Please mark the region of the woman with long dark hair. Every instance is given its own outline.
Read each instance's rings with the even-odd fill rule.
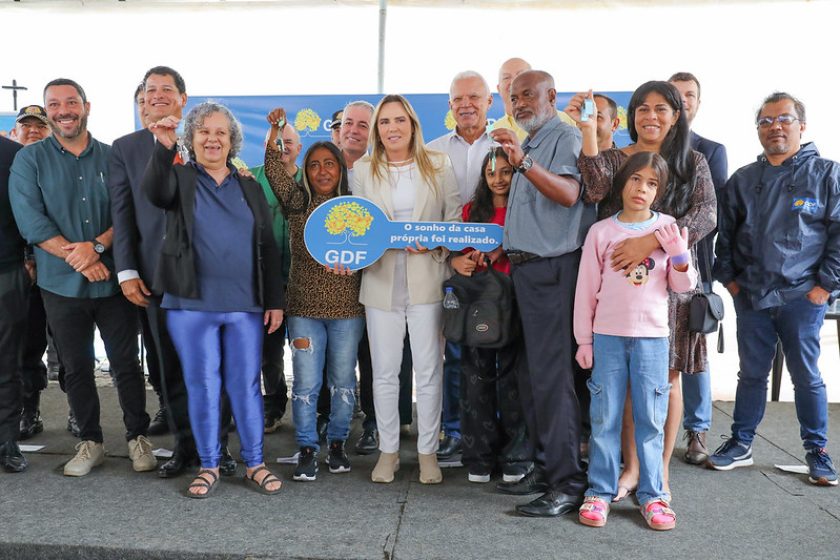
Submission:
[[[662,81],[649,81],[638,87],[632,95],[628,109],[628,127],[633,143],[623,148],[599,152],[596,131],[597,113],[584,122],[580,118],[581,107],[588,97],[594,102],[591,92],[575,94],[565,111],[576,120],[583,135],[582,151],[578,163],[583,181],[585,202],[599,204],[599,218],[603,219],[621,210],[621,201],[607,196],[619,167],[633,154],[646,151],[658,153],[668,162],[669,178],[664,192],[651,209],[674,216],[678,226],[688,228],[692,265],[697,266],[696,243],[716,227],[716,200],[709,168],[704,156],[690,148],[688,123],[683,110],[680,93],[672,84]],[[669,304],[670,348],[669,371],[670,393],[664,445],[664,490],[670,495],[668,464],[675,445],[683,410],[679,373],[691,374],[707,371],[706,339],[703,334],[690,332],[688,328],[689,306],[693,294],[703,289],[699,287],[686,293],[671,293]],[[614,269],[632,270],[660,246],[653,233],[626,240],[616,246],[611,264]],[[630,408],[625,405],[625,421],[622,439],[625,461],[625,469],[619,481],[618,501],[636,489],[639,476],[639,466],[634,441]]]
[[[288,300],[287,319],[293,366],[292,407],[297,442],[300,451],[293,479],[299,481],[315,481],[318,473],[317,456],[320,446],[317,430],[317,403],[326,367],[330,399],[330,418],[327,436],[329,443],[328,467],[331,473],[349,472],[351,467],[345,449],[355,402],[355,369],[358,345],[365,327],[363,306],[359,302],[360,274],[352,274],[345,270],[332,270],[317,263],[307,250],[304,241],[304,230],[307,219],[318,206],[334,197],[348,194],[348,177],[346,165],[339,149],[330,142],[317,142],[308,149],[303,161],[304,177],[300,186],[286,171],[275,141],[281,130],[277,123],[286,121],[285,111],[280,107],[268,114],[271,129],[266,147],[265,164],[266,175],[288,221],[292,259],[288,285]]]

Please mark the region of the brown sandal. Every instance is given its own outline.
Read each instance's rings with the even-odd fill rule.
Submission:
[[[246,471],[246,473],[244,477],[246,481],[252,485],[259,492],[266,495],[273,495],[279,493],[282,489],[282,482],[280,478],[275,475],[265,466],[257,467],[249,476]],[[267,485],[274,482],[279,482],[281,485],[274,490],[268,490]],[[263,471],[269,472],[264,476],[261,482],[256,481],[257,474]]]
[[[208,498],[218,485],[219,479],[218,475],[210,469],[200,469],[195,478],[193,483],[187,488],[186,493],[187,497],[198,499]],[[206,492],[202,494],[195,493],[190,490],[194,488],[207,488]],[[212,477],[212,481],[208,480],[203,475],[208,474]],[[200,483],[195,481],[200,480]]]

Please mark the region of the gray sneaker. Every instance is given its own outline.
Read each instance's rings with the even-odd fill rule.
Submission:
[[[141,435],[136,438],[129,441],[128,444],[129,457],[132,461],[133,471],[140,472],[147,472],[157,469],[157,460],[152,451],[153,447],[151,441],[146,437]]]
[[[76,445],[77,454],[64,467],[64,475],[79,477],[87,475],[95,467],[101,465],[104,461],[104,447],[102,443],[95,442],[91,440],[85,440]]]

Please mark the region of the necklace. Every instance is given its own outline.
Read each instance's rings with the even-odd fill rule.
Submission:
[[[413,156],[405,160],[397,161],[387,161],[388,165],[393,166],[398,166],[403,165],[412,161],[413,161],[414,157]]]

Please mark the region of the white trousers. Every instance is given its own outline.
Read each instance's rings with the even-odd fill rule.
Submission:
[[[433,454],[438,450],[441,415],[443,366],[442,311],[441,302],[429,304],[394,306],[390,312],[371,307],[366,307],[367,328],[369,336],[373,374],[373,392],[380,451],[390,453],[399,451],[400,422],[398,409],[399,379],[406,325],[409,332],[414,374],[414,383],[417,405],[418,453]]]

